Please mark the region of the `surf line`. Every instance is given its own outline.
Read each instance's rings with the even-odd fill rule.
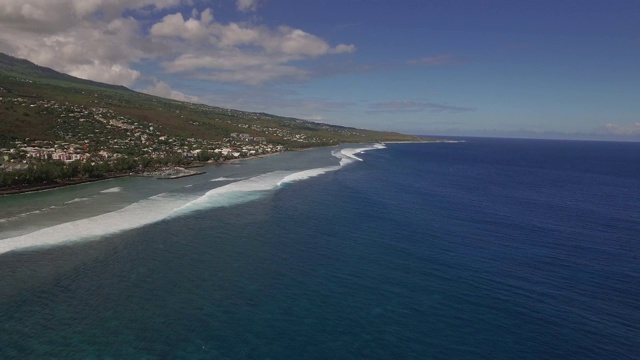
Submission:
[[[94,240],[107,236],[148,225],[166,219],[185,215],[192,212],[211,208],[231,206],[255,200],[262,197],[285,184],[309,179],[330,172],[338,170],[347,165],[363,160],[354,155],[362,152],[384,148],[380,146],[354,149],[346,148],[331,154],[340,159],[339,165],[316,168],[294,172],[288,171],[276,171],[241,180],[210,190],[201,196],[186,196],[182,194],[163,193],[137,202],[119,210],[91,217],[68,222],[37,230],[30,233],[10,238],[0,239],[0,254],[13,251],[39,247],[48,247],[72,242]],[[117,187],[101,191],[106,193],[123,191],[121,187]]]

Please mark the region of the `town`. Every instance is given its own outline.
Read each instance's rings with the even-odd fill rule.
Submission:
[[[43,140],[27,138],[5,142],[0,150],[0,186],[19,185],[21,180],[8,173],[35,168],[47,162],[57,162],[61,164],[84,163],[94,166],[101,164],[128,163],[128,165],[110,168],[114,173],[131,172],[157,174],[160,167],[164,170],[161,174],[174,174],[181,169],[167,170],[167,166],[181,166],[196,163],[209,163],[272,154],[286,150],[286,146],[268,143],[265,137],[253,136],[247,133],[231,133],[220,141],[172,136],[162,131],[160,126],[136,120],[126,116],[120,116],[113,111],[102,107],[91,107],[48,100],[34,100],[18,97],[6,97],[0,97],[0,105],[5,106],[10,105],[55,118],[55,126],[51,129],[52,137],[64,140]],[[279,136],[286,140],[304,142],[308,141],[306,134],[295,134],[279,128],[259,129]],[[239,124],[240,128],[251,128],[252,125]],[[21,116],[29,116],[29,112],[23,112]]]
[[[340,144],[385,141],[415,141],[416,137],[394,133],[366,130],[256,112],[251,112],[168,99],[137,92],[122,86],[111,85],[77,78],[35,65],[27,61],[0,54],[0,194],[30,191],[126,175],[152,176],[166,179],[194,175],[197,171],[189,169],[207,164],[264,156],[290,150]]]

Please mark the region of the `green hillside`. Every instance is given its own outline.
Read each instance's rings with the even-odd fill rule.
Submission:
[[[0,53],[0,133],[0,147],[13,140],[35,139],[51,141],[62,140],[87,141],[86,136],[93,135],[96,129],[91,126],[82,126],[73,134],[65,133],[64,128],[73,127],[68,121],[61,121],[62,117],[74,113],[82,112],[85,125],[96,121],[93,117],[97,109],[110,112],[114,118],[122,117],[128,121],[154,127],[164,134],[180,138],[195,138],[212,141],[222,141],[236,133],[248,134],[252,137],[265,138],[267,142],[292,148],[353,142],[417,140],[413,137],[394,133],[387,133],[343,127],[261,113],[255,113],[171,100],[136,92],[126,88],[77,78]],[[119,130],[108,126],[104,131]]]

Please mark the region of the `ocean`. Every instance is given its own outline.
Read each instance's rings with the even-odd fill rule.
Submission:
[[[433,143],[348,145],[287,153],[229,165],[205,167],[207,174],[175,180],[128,177],[35,193],[0,197],[0,359],[639,359],[640,349],[640,143],[467,138],[455,143]]]

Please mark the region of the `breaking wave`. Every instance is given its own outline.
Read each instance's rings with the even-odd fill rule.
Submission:
[[[112,234],[139,227],[164,219],[172,213],[174,209],[184,202],[184,198],[172,196],[168,194],[160,194],[130,205],[120,210],[69,222],[38,230],[21,236],[0,240],[0,254],[10,251],[35,247],[50,246],[74,241],[94,239],[106,235]]]
[[[33,215],[40,214],[44,212],[48,211],[52,209],[59,208],[56,206],[52,206],[44,208],[37,210],[35,210],[5,218],[0,218],[0,223],[3,223],[19,219]]]
[[[355,155],[361,153],[371,150],[383,149],[387,147],[383,144],[375,144],[370,147],[358,148],[346,148],[339,151],[336,151],[331,154],[341,159],[340,165],[345,165],[351,163],[355,161],[361,161],[363,160]]]
[[[74,199],[66,202],[63,204],[70,204],[78,202],[83,202],[89,200],[89,198],[76,198]]]
[[[116,187],[108,189],[101,191],[99,192],[101,193],[113,193],[122,191],[122,187]]]
[[[237,181],[246,179],[244,178],[238,178],[224,177],[220,177],[215,179],[210,180],[211,182],[215,182],[232,181]]]
[[[248,202],[260,198],[278,186],[278,181],[284,176],[290,173],[277,171],[238,181],[210,190],[203,195],[183,205],[175,210],[172,216],[180,216],[194,211],[218,207],[230,206]]]
[[[139,201],[119,210],[57,225],[19,236],[0,240],[0,254],[21,249],[50,246],[83,240],[90,240],[140,227],[166,219],[185,215],[197,211],[219,207],[231,206],[255,200],[268,195],[284,184],[300,181],[338,170],[344,166],[357,161],[363,161],[354,154],[370,150],[383,148],[381,144],[377,146],[354,149],[348,148],[333,152],[332,155],[340,159],[340,165],[297,171],[276,171],[245,179],[219,178],[211,181],[234,181],[228,184],[210,190],[200,196],[174,193],[164,193]],[[105,193],[122,191],[121,186],[101,191]],[[69,202],[85,201],[87,198],[78,198]]]

